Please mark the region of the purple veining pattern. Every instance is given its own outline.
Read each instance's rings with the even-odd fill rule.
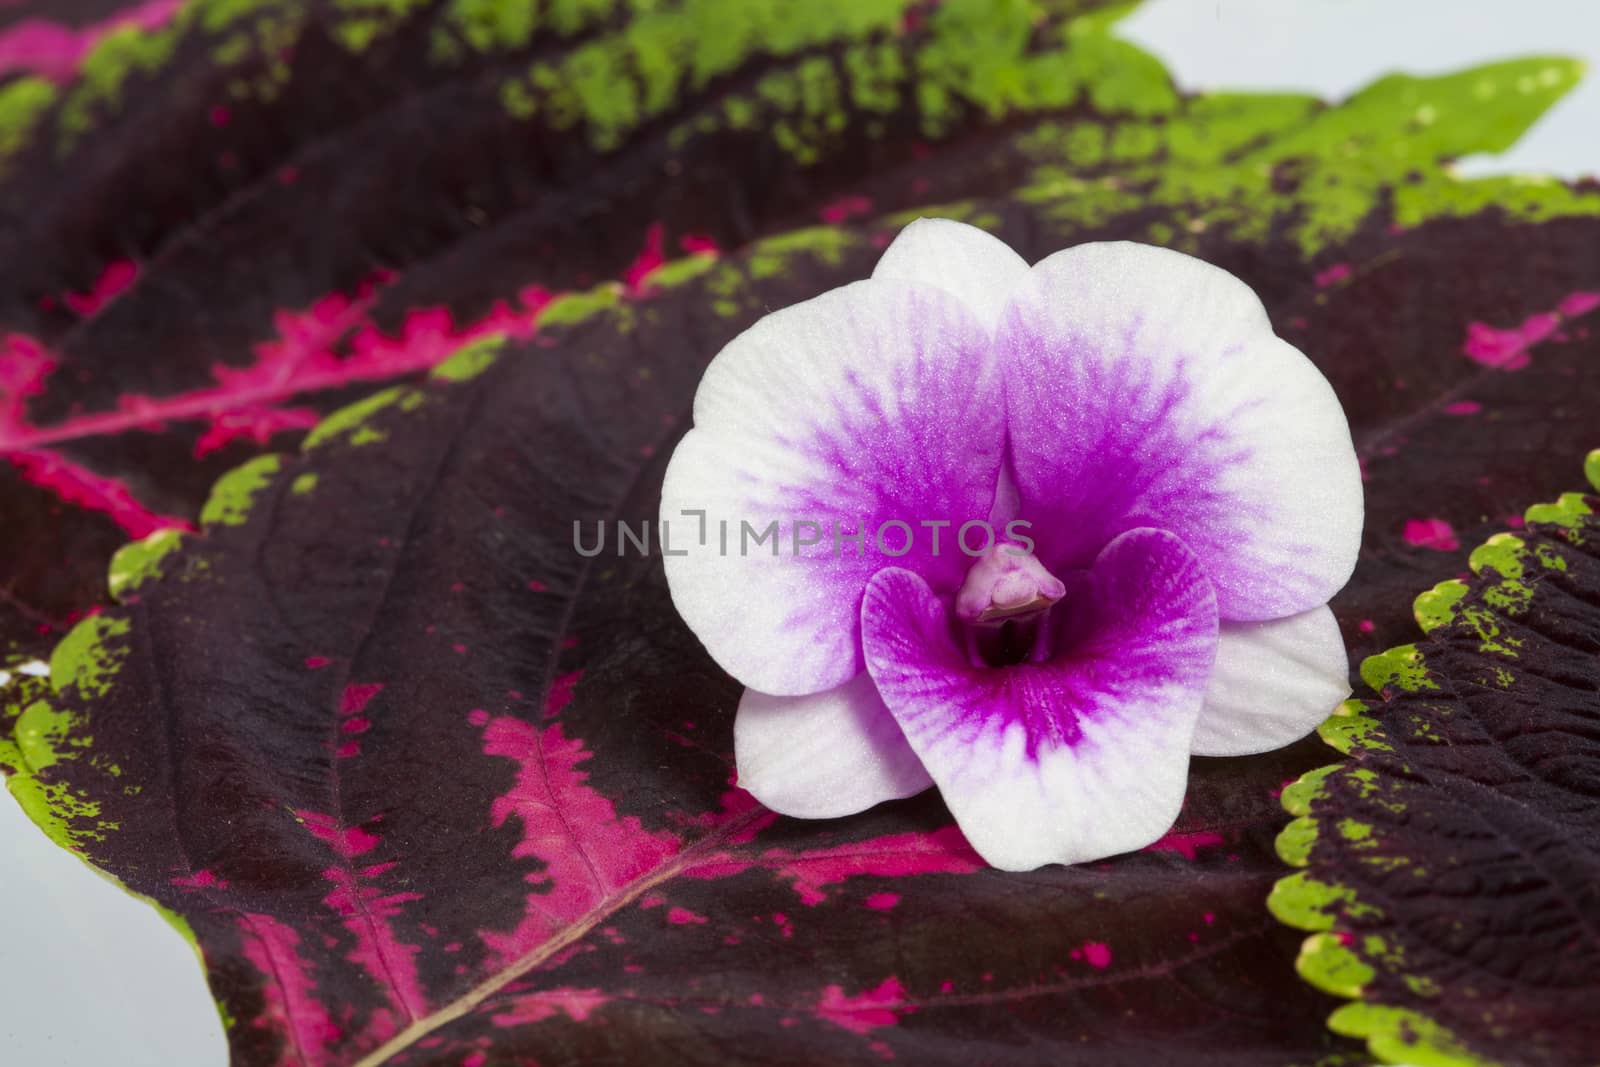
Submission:
[[[1230,505],[1220,492],[1218,474],[1225,464],[1249,460],[1249,446],[1235,441],[1213,456],[1196,446],[1221,435],[1213,428],[1191,437],[1184,435],[1180,416],[1192,393],[1181,357],[1176,363],[1177,377],[1161,381],[1151,365],[1131,359],[1102,364],[1091,358],[1078,358],[1044,380],[1020,380],[1012,385],[1011,395],[1028,398],[1013,405],[1017,426],[1011,449],[1020,484],[1037,527],[1041,556],[1049,566],[1063,569],[1085,566],[1108,540],[1123,530],[1153,525],[1186,527],[1207,525],[1206,518]],[[1019,353],[1026,360],[1040,359],[1051,346],[1048,338],[1029,338]],[[1102,403],[1084,404],[1085,397],[1105,398]],[[1086,346],[1073,345],[1070,351],[1081,354]]]
[[[1275,337],[1259,302],[1247,286],[1222,271],[1159,249],[1102,243],[1071,249],[1037,265],[1003,321],[1000,343],[1006,354],[1009,449],[1024,509],[1036,525],[1040,556],[1051,567],[1083,567],[1117,533],[1146,524],[1174,531],[1196,552],[1217,589],[1221,616],[1231,620],[1274,619],[1321,605],[1345,583],[1354,562],[1361,521],[1359,478],[1348,429],[1327,382],[1301,354]]]
[[[1182,797],[1189,759],[1188,747],[1216,650],[1218,623],[1214,592],[1197,560],[1178,538],[1161,530],[1128,530],[1108,545],[1070,599],[1071,608],[1047,661],[994,667],[972,664],[954,637],[949,604],[912,573],[890,569],[873,577],[862,608],[867,664],[881,695],[976,849],[998,867],[1036,866],[1062,849],[1069,859],[1103,857],[1105,841],[1129,821],[1152,842],[1170,827]],[[1049,828],[1029,833],[1014,830],[1022,822]],[[1089,810],[1103,814],[1085,822]]]

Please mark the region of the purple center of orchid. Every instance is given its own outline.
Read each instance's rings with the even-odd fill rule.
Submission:
[[[1066,584],[1047,570],[1037,557],[1018,543],[1002,540],[980,556],[969,570],[956,598],[955,615],[965,647],[974,666],[1004,667],[1024,662],[1040,662],[1048,658],[1050,646],[1048,622],[1051,608],[1066,595]]]

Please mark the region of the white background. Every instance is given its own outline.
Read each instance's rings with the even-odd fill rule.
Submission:
[[[1587,0],[1314,0],[1152,0],[1122,23],[1123,34],[1164,59],[1183,87],[1306,90],[1339,99],[1390,69],[1436,74],[1483,62],[1533,53],[1579,56],[1591,63],[1592,75],[1544,118],[1517,147],[1503,157],[1467,159],[1459,168],[1465,175],[1541,171],[1570,177],[1600,172],[1600,3]],[[132,899],[43,837],[8,796],[0,798],[0,1027],[0,1060],[32,1067],[220,1067],[226,1060],[223,1034],[190,948],[150,908]]]

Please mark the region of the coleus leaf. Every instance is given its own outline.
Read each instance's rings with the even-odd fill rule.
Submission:
[[[1352,645],[1376,648],[1402,625],[1395,594],[1453,563],[1448,546],[1560,481],[1554,458],[1592,444],[1589,297],[1597,282],[1593,189],[1454,182],[1439,162],[1505,144],[1576,77],[1571,64],[1538,59],[1441,79],[1388,79],[1336,109],[1302,97],[1178,96],[1158,67],[1077,6],[954,3],[877,7],[884,24],[832,23],[838,41],[772,53],[783,4],[684,4],[711,25],[758,19],[710,83],[676,85],[658,113],[618,113],[604,94],[564,103],[541,65],[581,75],[599,51],[672,40],[672,23],[626,22],[610,3],[551,5],[571,15],[477,45],[456,4],[198,5],[152,40],[126,38],[33,117],[2,190],[21,254],[2,257],[13,302],[1,441],[19,475],[0,489],[7,522],[27,523],[3,576],[22,649],[99,598],[107,556],[128,534],[196,517],[214,475],[270,444],[281,446],[378,378],[415,373],[500,330],[512,336],[494,368],[460,385],[389,394],[331,424],[305,459],[248,466],[213,493],[203,540],[164,534],[112,563],[113,589],[138,600],[81,623],[54,657],[60,688],[26,675],[9,694],[11,788],[49,832],[174,914],[201,945],[239,1063],[349,1062],[397,1048],[396,1063],[537,1052],[542,1063],[669,1046],[716,1063],[731,1046],[781,1064],[904,1053],[933,1063],[976,1045],[1049,1061],[1129,1062],[1213,1047],[1231,1063],[1309,1061],[1348,1050],[1320,1027],[1331,1001],[1290,983],[1295,937],[1264,918],[1279,785],[1320,761],[1315,744],[1253,761],[1203,761],[1169,847],[1090,870],[1011,877],[976,871],[931,798],[828,827],[756,824],[727,786],[732,691],[669,612],[655,567],[629,559],[573,588],[570,519],[651,515],[654,478],[703,359],[758,313],[866,273],[877,243],[923,205],[995,228],[1030,257],[1095,236],[1167,241],[1225,265],[1263,292],[1279,329],[1314,356],[1342,393],[1368,465],[1371,525],[1359,574],[1337,605]],[[41,450],[103,511],[61,508]],[[599,836],[613,847],[590,877],[563,844]],[[555,785],[519,784],[544,741]],[[649,72],[625,68],[640,101]],[[826,226],[763,238],[819,216]]]
[[[729,752],[735,691],[675,616],[656,556],[576,554],[572,521],[623,520],[636,530],[655,512],[662,472],[707,355],[768,305],[791,302],[831,272],[864,272],[876,251],[866,237],[837,232],[763,243],[654,301],[593,303],[547,341],[477,341],[438,367],[434,386],[388,390],[328,418],[299,458],[261,457],[222,479],[203,512],[204,538],[161,533],[118,554],[111,573],[125,605],[83,621],[55,652],[50,691],[15,723],[29,806],[91,860],[178,916],[203,947],[238,1063],[450,1063],[527,1055],[546,1063],[640,1060],[664,1045],[685,1062],[844,1062],[894,1056],[928,1063],[969,1061],[959,1034],[990,1048],[1027,1041],[1052,1063],[1088,1042],[1095,1062],[1143,1062],[1152,1048],[1217,1046],[1241,1063],[1323,1058],[1339,1047],[1315,1026],[1321,995],[1280,982],[1290,958],[1259,903],[1271,880],[1272,784],[1308,766],[1306,748],[1251,762],[1245,789],[1231,760],[1198,773],[1182,827],[1156,849],[1111,864],[1017,876],[984,869],[933,796],[823,826],[777,820],[732,785]]]
[[[1525,528],[1495,535],[1471,554],[1473,579],[1445,581],[1417,598],[1414,610],[1427,638],[1366,659],[1360,672],[1377,697],[1351,700],[1320,732],[1350,759],[1306,774],[1283,794],[1284,806],[1297,816],[1277,841],[1282,857],[1305,870],[1279,882],[1270,899],[1272,910],[1289,924],[1313,931],[1296,963],[1301,974],[1322,989],[1354,999],[1329,1020],[1336,1030],[1363,1038],[1386,1061],[1425,1065],[1581,1063],[1600,1049],[1600,1027],[1591,1008],[1600,992],[1600,948],[1592,924],[1600,899],[1600,498],[1573,493],[1527,510]],[[1600,491],[1599,449],[1588,457],[1590,482]]]

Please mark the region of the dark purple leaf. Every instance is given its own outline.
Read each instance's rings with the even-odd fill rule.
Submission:
[[[1356,579],[1335,605],[1353,649],[1374,651],[1404,626],[1403,592],[1460,568],[1462,543],[1558,485],[1592,439],[1599,386],[1587,324],[1600,267],[1595,191],[1552,184],[1536,194],[1443,176],[1442,159],[1503,146],[1572,80],[1571,66],[1539,59],[1443,79],[1386,80],[1337,109],[1290,97],[1179,97],[1154,61],[1108,36],[1104,17],[1062,2],[1041,21],[1005,3],[883,4],[882,24],[850,26],[846,2],[805,8],[833,36],[785,51],[784,4],[727,0],[700,27],[731,35],[732,66],[625,123],[603,106],[572,123],[543,95],[529,119],[511,81],[643,31],[603,5],[502,48],[467,49],[451,5],[419,3],[404,19],[351,14],[352,4],[267,5],[215,30],[191,14],[85,112],[58,99],[5,162],[0,421],[3,631],[24,656],[100,599],[109,553],[128,537],[203,520],[204,536],[160,534],[110,565],[121,604],[78,624],[56,652],[53,684],[29,679],[7,694],[9,784],[36,822],[193,930],[240,1064],[702,1062],[1313,1063],[1353,1055],[1321,1022],[1336,1003],[1293,978],[1296,939],[1260,907],[1277,874],[1278,789],[1324,759],[1315,741],[1263,758],[1197,761],[1180,826],[1153,850],[1092,867],[1013,876],[980,869],[933,796],[826,825],[776,820],[731,786],[731,721],[736,691],[672,612],[655,558],[582,561],[571,548],[571,520],[653,516],[661,472],[705,360],[760,313],[863,275],[908,208],[980,221],[1032,258],[1087,238],[1172,242],[1235,271],[1262,292],[1279,330],[1317,360],[1345,400],[1370,476],[1368,538]],[[331,423],[304,457],[252,460],[386,378],[415,376],[498,332],[508,336],[491,367],[461,355],[441,382],[391,393]],[[1475,103],[1474,86],[1548,71],[1533,90]],[[645,98],[649,72],[629,65],[614,80]],[[1351,169],[1350,145],[1382,144],[1370,168]],[[1430,100],[1444,118],[1423,130],[1412,118]],[[245,50],[222,63],[217,48],[242,33]]]
[[[661,474],[706,357],[757,313],[871,266],[872,242],[841,232],[825,258],[761,245],[686,288],[598,313],[551,340],[507,345],[485,370],[481,344],[441,370],[471,380],[400,390],[324,424],[303,459],[257,459],[218,483],[203,538],[138,545],[111,566],[126,605],[81,624],[56,658],[58,692],[23,714],[17,735],[45,734],[27,755],[36,777],[84,798],[105,795],[115,758],[116,829],[99,812],[65,821],[61,832],[85,854],[187,919],[207,952],[239,1062],[460,1062],[478,1050],[552,1064],[640,1058],[665,1042],[684,1063],[861,1061],[891,1055],[917,1062],[967,1062],[963,1039],[1056,1063],[1086,1042],[1095,1062],[1142,1062],[1155,1048],[1218,1048],[1230,1063],[1315,1059],[1336,1047],[1320,1029],[1321,997],[1282,981],[1291,957],[1259,901],[1272,881],[1273,785],[1309,766],[1306,746],[1261,761],[1212,761],[1197,774],[1183,825],[1152,851],[1096,867],[1011,876],[983,869],[933,796],[828,825],[778,821],[731,785],[731,713],[737,694],[676,618],[655,556],[581,558],[571,547],[572,519],[643,522],[655,512]],[[737,314],[711,312],[712,292],[739,294]],[[751,265],[775,256],[782,269],[758,281]],[[93,744],[73,748],[92,717]]]

